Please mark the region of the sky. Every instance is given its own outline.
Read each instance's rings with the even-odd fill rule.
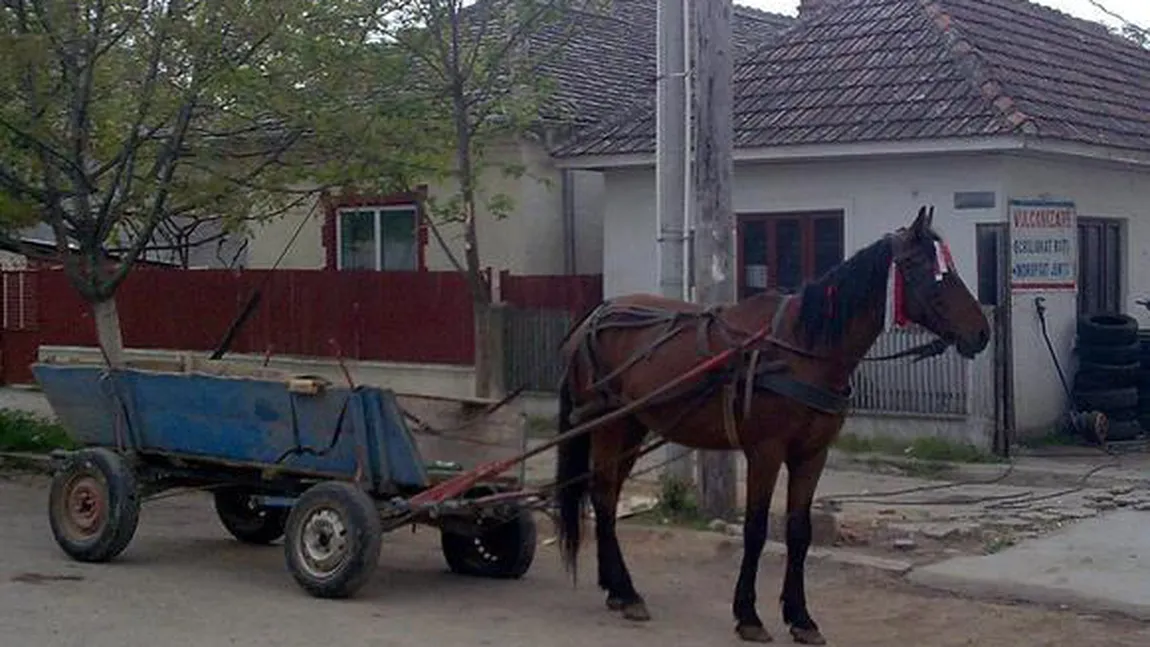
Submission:
[[[1099,9],[1089,0],[1030,0],[1038,4],[1048,6],[1077,17],[1113,26],[1119,23]],[[1128,21],[1143,28],[1150,28],[1150,0],[1097,0],[1097,3]],[[796,14],[799,0],[734,0],[738,3],[792,16]]]

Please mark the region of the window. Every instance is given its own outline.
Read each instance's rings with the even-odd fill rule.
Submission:
[[[418,235],[419,217],[415,205],[397,205],[393,206],[344,208],[337,211],[337,229],[338,269],[349,270],[405,271],[417,271],[419,263],[418,250],[419,240]]]
[[[739,270],[739,293],[741,299],[769,289],[778,289],[789,292],[796,291],[803,283],[816,279],[840,263],[844,256],[843,216],[841,211],[741,215],[739,218],[738,231]]]
[[[1007,225],[1004,223],[976,224],[977,289],[979,302],[984,305],[997,306],[1004,301],[1005,292],[1009,286],[1006,280],[1009,262],[1006,252]]]
[[[1120,220],[1078,217],[1078,315],[1085,315],[1106,312],[1121,312],[1121,260],[1122,238]]]

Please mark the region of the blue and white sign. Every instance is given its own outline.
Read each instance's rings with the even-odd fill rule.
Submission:
[[[1063,200],[1021,199],[1009,201],[1009,214],[1011,289],[1015,291],[1075,291],[1077,276],[1077,224],[1075,203]]]

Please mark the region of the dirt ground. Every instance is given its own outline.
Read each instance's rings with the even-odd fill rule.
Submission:
[[[46,478],[7,475],[0,484],[0,630],[3,644],[45,647],[276,645],[338,644],[364,646],[459,645],[640,647],[671,644],[740,644],[733,634],[729,600],[740,554],[739,541],[716,534],[627,526],[622,539],[637,585],[646,596],[655,619],[648,624],[634,625],[606,611],[594,581],[594,545],[586,545],[577,589],[563,573],[553,546],[541,546],[533,570],[522,581],[500,582],[463,578],[446,573],[434,533],[401,531],[386,537],[379,572],[357,599],[324,602],[304,595],[285,570],[281,546],[255,548],[234,542],[218,524],[206,497],[197,495],[154,502],[145,507],[135,541],[116,563],[89,566],[69,561],[55,546],[46,520]],[[832,644],[851,647],[904,645],[1006,647],[1104,645],[1118,647],[1150,644],[1150,627],[1130,620],[1082,615],[1066,610],[978,602],[917,590],[890,575],[817,561],[809,569],[808,588],[812,611]],[[760,612],[780,643],[791,642],[778,617],[777,596],[781,580],[780,559],[767,557],[759,583]],[[541,542],[551,535],[548,523],[541,520]]]

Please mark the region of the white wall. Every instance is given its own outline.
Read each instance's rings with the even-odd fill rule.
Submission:
[[[844,209],[845,246],[847,255],[877,240],[882,234],[911,223],[920,205],[935,205],[935,227],[951,246],[959,272],[973,291],[975,284],[975,224],[1003,220],[1001,209],[954,211],[952,194],[956,191],[994,191],[1001,196],[1003,185],[1000,158],[986,155],[887,160],[769,164],[740,164],[736,170],[733,205],[739,213],[817,209]],[[634,291],[653,292],[657,290],[655,230],[655,191],[653,170],[647,169],[610,170],[606,174],[604,265],[605,294],[611,296]]]
[[[1126,312],[1139,320],[1141,327],[1150,326],[1150,313],[1133,303],[1135,299],[1150,296],[1150,250],[1144,242],[1150,240],[1150,169],[1138,172],[1099,162],[1011,157],[1006,165],[1009,193],[1016,198],[1048,197],[1074,200],[1079,216],[1117,218],[1125,222],[1123,258],[1124,264],[1121,292]],[[1043,434],[1056,423],[1068,404],[1048,349],[1043,340],[1033,298],[1040,295],[1046,298],[1048,331],[1060,362],[1069,379],[1076,367],[1073,350],[1076,324],[1076,295],[1072,292],[1018,293],[1013,300],[1012,315],[1016,425],[1019,433],[1025,435]]]
[[[509,141],[489,146],[487,157],[490,167],[485,169],[479,180],[478,246],[482,265],[519,274],[564,274],[564,250],[561,176],[540,144],[530,141]],[[309,218],[310,202],[273,221],[254,227],[249,243],[247,268],[268,268],[276,261],[302,219],[307,218],[303,229],[280,266],[285,269],[318,269],[324,266],[326,252],[322,242],[323,208],[316,208]],[[602,206],[603,182],[599,173],[576,172],[576,272],[586,274],[600,272],[602,255]],[[455,269],[448,255],[433,235],[429,235],[426,253],[428,270],[447,271]],[[439,228],[452,253],[464,263],[462,226],[444,223]],[[499,193],[512,199],[511,213],[505,218],[497,218],[484,204]],[[429,183],[429,195],[444,202],[457,191],[454,181]],[[504,173],[503,165],[519,166],[526,172],[515,178]]]
[[[1008,199],[1050,196],[1075,200],[1080,215],[1123,218],[1127,222],[1123,295],[1128,312],[1150,327],[1150,313],[1132,302],[1150,295],[1150,247],[1142,243],[1150,238],[1150,172],[1132,172],[1108,165],[1077,160],[1053,160],[1002,154],[981,154],[845,161],[740,164],[736,169],[733,203],[737,212],[831,209],[843,209],[846,255],[911,221],[920,204],[935,205],[935,227],[950,245],[960,275],[973,293],[977,289],[976,224],[1006,221]],[[657,291],[655,228],[655,192],[653,169],[615,169],[606,172],[604,271],[605,296]],[[1014,300],[1012,328],[1016,429],[1022,435],[1043,434],[1058,422],[1067,407],[1065,395],[1039,329],[1031,292]],[[1049,332],[1065,371],[1073,372],[1072,349],[1076,314],[1074,294],[1045,294]],[[955,211],[952,204],[955,191],[995,191],[997,201],[992,209]]]

